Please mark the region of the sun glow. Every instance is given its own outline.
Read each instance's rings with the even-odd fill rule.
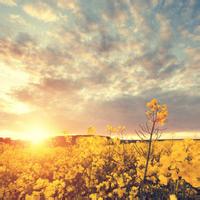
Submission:
[[[27,113],[31,111],[30,107],[27,105],[22,103],[18,103],[18,105],[17,103],[13,109],[14,112],[18,114],[22,114]]]
[[[51,137],[49,132],[43,128],[35,128],[30,131],[28,131],[24,137],[25,140],[29,141],[33,144],[40,144],[46,142],[44,141]]]

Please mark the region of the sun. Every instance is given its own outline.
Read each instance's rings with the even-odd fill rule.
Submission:
[[[33,144],[41,144],[45,142],[49,137],[50,139],[50,133],[46,130],[42,128],[33,128],[33,129],[27,132],[25,138],[26,140],[31,142]]]

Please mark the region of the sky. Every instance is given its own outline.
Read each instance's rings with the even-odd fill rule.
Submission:
[[[200,1],[196,0],[96,0],[46,0],[42,1],[34,0],[0,0],[0,88],[0,136],[17,138],[28,137],[38,131],[48,132],[52,134],[59,134],[64,131],[76,134],[84,134],[89,126],[95,126],[99,134],[106,134],[106,124],[126,126],[127,132],[133,134],[138,125],[145,122],[145,103],[156,97],[160,102],[168,105],[169,117],[166,131],[178,137],[200,137],[200,53]]]

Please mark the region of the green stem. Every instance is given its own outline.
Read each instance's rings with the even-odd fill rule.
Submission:
[[[143,182],[147,181],[146,180],[146,179],[148,168],[150,157],[152,144],[152,140],[155,127],[156,121],[155,119],[153,122],[152,128],[150,134],[149,144],[148,147],[148,151],[146,163],[144,175]]]

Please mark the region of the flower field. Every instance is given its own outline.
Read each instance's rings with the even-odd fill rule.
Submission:
[[[135,142],[121,141],[118,139],[109,139],[105,137],[95,136],[87,137],[79,137],[74,144],[70,143],[72,137],[67,137],[67,145],[62,147],[49,145],[33,146],[28,146],[0,144],[0,199],[12,200],[19,199],[34,200],[47,199],[66,200],[93,199],[93,200],[114,199],[198,199],[200,185],[200,141],[188,139],[177,141],[172,140],[162,141],[153,141],[148,170],[146,180],[141,191],[140,189],[145,167],[146,156],[148,151],[148,146],[147,142]]]

